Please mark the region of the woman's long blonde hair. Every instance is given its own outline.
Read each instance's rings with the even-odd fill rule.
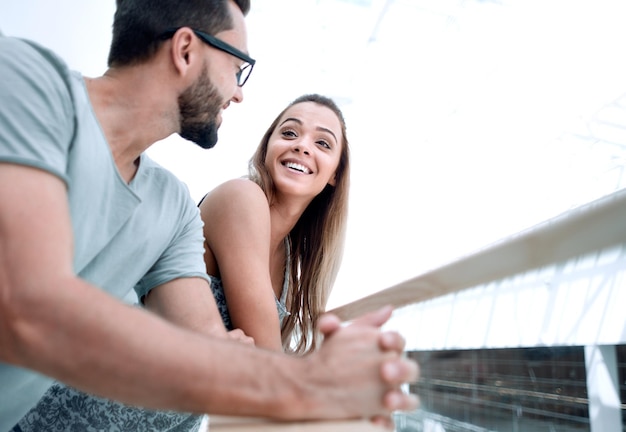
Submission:
[[[290,233],[289,238],[291,250],[289,292],[287,308],[291,314],[284,319],[281,330],[283,346],[286,351],[299,354],[316,349],[318,336],[315,329],[318,318],[325,310],[327,301],[339,270],[343,254],[348,208],[349,176],[349,149],[344,118],[341,111],[332,99],[316,94],[308,94],[299,97],[289,104],[276,118],[266,132],[249,163],[249,178],[257,183],[266,194],[270,206],[272,205],[275,187],[265,163],[269,140],[286,110],[299,103],[312,102],[328,108],[334,112],[340,121],[342,134],[341,153],[335,179],[335,186],[326,185],[325,189],[312,200]]]

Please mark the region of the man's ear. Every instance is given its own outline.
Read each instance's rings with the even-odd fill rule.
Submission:
[[[174,67],[181,76],[185,76],[193,67],[197,59],[198,54],[197,50],[198,42],[192,30],[187,27],[182,27],[173,35],[171,44],[170,53]]]

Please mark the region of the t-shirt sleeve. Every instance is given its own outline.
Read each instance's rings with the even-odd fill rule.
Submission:
[[[180,208],[180,213],[176,212],[178,221],[176,230],[168,246],[149,271],[134,288],[139,299],[143,297],[152,289],[160,285],[178,278],[197,277],[204,279],[210,283],[210,279],[206,273],[206,267],[204,261],[204,246],[203,223],[198,210],[185,188],[184,196],[170,202],[170,208]]]
[[[67,82],[70,73],[65,64],[51,52],[33,43],[18,39],[0,36],[0,161],[30,166],[48,171],[67,182],[66,171],[67,155],[75,129],[75,119],[71,95]]]

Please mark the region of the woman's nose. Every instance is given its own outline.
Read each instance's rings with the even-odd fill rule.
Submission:
[[[296,152],[301,152],[307,155],[310,155],[310,151],[308,147],[308,146],[304,140],[300,140],[294,144],[293,149]]]

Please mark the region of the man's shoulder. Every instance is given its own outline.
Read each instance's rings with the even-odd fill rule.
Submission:
[[[140,163],[143,167],[144,171],[151,177],[157,177],[161,178],[165,182],[174,184],[179,186],[184,184],[176,175],[169,170],[153,159],[145,152],[141,156]]]
[[[163,197],[168,196],[168,199],[173,199],[189,201],[195,207],[187,186],[182,180],[169,170],[151,158],[144,152],[141,156],[142,173],[141,175],[145,177],[145,181],[151,186],[158,195]]]
[[[2,96],[9,102],[12,98],[16,104],[21,102],[43,105],[32,109],[39,108],[38,113],[45,106],[52,105],[59,109],[59,104],[65,104],[67,109],[72,106],[71,98],[73,83],[76,74],[71,71],[68,66],[57,54],[37,43],[26,39],[12,37],[0,36],[0,74],[2,78]],[[60,112],[59,116],[67,116],[68,112]]]
[[[50,172],[67,181],[68,156],[76,129],[75,118],[76,112],[71,74],[65,63],[53,52],[33,42],[12,37],[4,37],[0,38],[0,135],[0,159],[7,162],[33,166]]]
[[[18,66],[28,66],[29,71],[36,72],[37,68],[33,69],[33,63],[40,67],[46,64],[55,69],[64,71],[68,70],[68,66],[63,59],[51,50],[36,42],[26,39],[0,35],[0,57],[2,57],[4,62]]]

